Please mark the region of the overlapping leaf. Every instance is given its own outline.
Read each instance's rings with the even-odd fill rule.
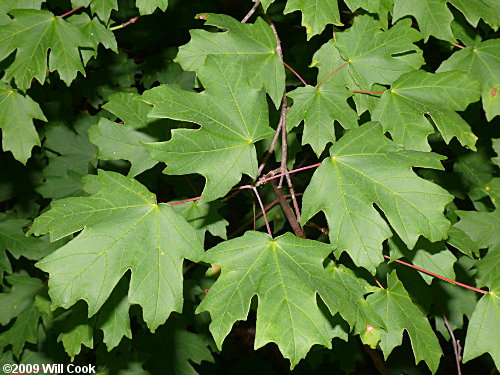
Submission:
[[[2,147],[4,151],[11,151],[16,159],[25,164],[31,155],[31,151],[34,146],[40,146],[40,140],[33,123],[34,119],[45,121],[47,120],[38,104],[29,97],[21,94],[19,92],[3,82],[0,82],[0,125],[2,129]]]
[[[306,28],[306,32],[308,39],[315,35],[320,34],[328,24],[332,24],[342,26],[338,7],[337,0],[288,0],[284,12],[285,14],[297,11],[302,11],[302,25]]]
[[[234,64],[244,65],[245,69],[239,72],[250,82],[253,88],[259,89],[264,87],[278,108],[285,88],[285,74],[282,61],[276,50],[277,44],[273,31],[261,17],[253,24],[243,24],[228,16],[217,14],[204,15],[205,25],[220,27],[228,31],[215,33],[201,30],[191,30],[191,42],[179,48],[179,52],[175,61],[179,63],[184,70],[192,70],[197,72],[206,62],[207,56],[214,56],[219,58],[219,65]]]
[[[481,86],[481,95],[484,111],[489,122],[496,116],[500,114],[500,40],[496,39],[491,39],[468,47],[456,52],[447,60],[442,63],[437,72],[443,72],[453,70],[465,71],[469,77],[480,82]]]
[[[387,327],[387,330],[381,332],[381,339],[380,346],[386,359],[395,347],[401,345],[403,336],[403,331],[406,330],[410,337],[416,364],[422,360],[425,361],[432,373],[435,373],[439,365],[440,358],[443,354],[437,338],[431,327],[427,318],[411,300],[401,281],[399,281],[394,270],[388,277],[388,285],[387,289],[380,290],[369,296],[367,300],[374,309],[379,312]]]
[[[303,196],[302,224],[320,211],[325,213],[330,230],[329,237],[338,254],[346,250],[356,264],[373,271],[382,260],[382,242],[391,236],[391,232],[386,222],[372,204],[382,211],[390,224],[409,248],[413,248],[420,235],[427,237],[431,242],[446,238],[450,224],[443,214],[444,206],[453,198],[445,190],[417,176],[410,168],[419,167],[442,169],[439,161],[443,158],[436,154],[402,150],[383,135],[382,127],[376,123],[369,123],[349,131],[331,148],[330,155],[316,171]]]
[[[10,12],[14,18],[11,23],[0,27],[0,60],[4,59],[13,52],[16,51],[14,62],[6,69],[5,76],[7,80],[14,78],[17,86],[22,89],[30,88],[33,77],[43,84],[48,71],[58,71],[62,80],[68,85],[74,80],[78,72],[86,75],[78,47],[94,48],[94,43],[75,26],[45,10],[14,10]],[[47,56],[49,49],[50,51],[47,67]]]
[[[107,103],[102,107],[112,113],[120,119],[127,126],[135,128],[139,128],[146,127],[152,119],[147,117],[147,116],[151,109],[149,105],[138,99],[139,95],[131,93],[117,93],[110,96]]]
[[[332,269],[330,274],[323,266],[323,261],[331,250],[331,246],[320,242],[298,238],[288,233],[275,239],[263,233],[248,231],[244,236],[221,243],[207,252],[202,260],[220,265],[222,273],[198,308],[198,312],[209,311],[212,318],[210,329],[219,348],[235,322],[246,318],[254,295],[258,295],[258,304],[255,343],[256,349],[270,342],[275,342],[285,357],[290,359],[292,367],[306,355],[312,345],[319,344],[330,347],[334,332],[333,327],[319,308],[316,299],[318,293],[334,316],[338,311],[358,333],[364,331],[368,324],[374,327],[380,327],[381,323],[375,311],[370,308],[362,296],[368,292],[365,285],[351,274],[341,269]]]
[[[136,5],[139,10],[140,14],[143,15],[151,14],[158,8],[164,11],[167,9],[168,5],[168,0],[136,0]]]
[[[97,14],[102,21],[106,22],[109,20],[111,12],[118,9],[118,0],[70,0],[74,9],[79,6],[90,7],[92,14]]]
[[[287,129],[290,130],[304,120],[304,130],[302,144],[310,144],[318,157],[323,151],[328,142],[334,142],[336,138],[333,121],[336,120],[346,129],[352,128],[357,126],[358,117],[356,113],[349,105],[346,100],[354,94],[344,88],[335,86],[328,81],[318,87],[307,86],[298,88],[288,93],[287,96],[291,97],[294,101],[293,106],[287,114]]]
[[[242,72],[243,66],[239,64],[221,63],[219,59],[209,56],[198,74],[205,88],[203,94],[184,91],[177,86],[161,86],[147,91],[141,96],[144,101],[154,105],[149,117],[167,118],[198,123],[203,126],[199,129],[177,129],[172,131],[172,139],[167,142],[146,144],[154,159],[163,161],[168,165],[164,173],[178,175],[193,173],[202,174],[206,179],[206,185],[202,194],[202,200],[209,201],[223,196],[240,180],[243,173],[253,177],[257,174],[257,162],[254,142],[272,136],[274,132],[268,125],[268,111],[264,92],[251,88]]]
[[[68,198],[54,202],[51,209],[36,219],[30,231],[36,234],[49,232],[54,240],[84,229],[76,238],[37,264],[42,269],[50,274],[49,290],[54,306],[69,307],[82,298],[88,303],[90,316],[94,315],[108,298],[111,292],[125,272],[131,270],[129,293],[129,303],[142,305],[144,319],[152,330],[164,323],[172,311],[180,311],[182,307],[182,262],[184,258],[195,260],[201,255],[202,246],[197,236],[191,236],[192,227],[168,205],[156,203],[155,196],[139,183],[116,173],[100,171],[97,179],[92,180],[94,189],[100,189],[90,197]]]
[[[474,150],[477,138],[472,132],[469,125],[454,111],[466,109],[467,105],[478,100],[480,92],[478,83],[468,78],[466,74],[455,71],[433,74],[422,71],[415,71],[401,76],[382,96],[373,113],[373,119],[381,122],[385,130],[390,132],[395,142],[408,149],[424,151],[429,151],[430,147],[427,142],[427,136],[434,131],[432,124],[427,120],[426,115],[430,116],[443,138],[447,143],[455,136],[463,146],[467,146]]]
[[[410,20],[402,20],[398,22],[387,31],[382,31],[378,22],[368,15],[355,17],[353,26],[345,31],[336,33],[336,41],[330,41],[323,45],[315,54],[313,60],[313,65],[317,65],[319,69],[318,80],[321,80],[337,69],[341,68],[328,79],[338,85],[344,85],[353,90],[370,90],[374,84],[390,84],[405,73],[419,68],[423,63],[422,51],[412,43],[421,39],[421,34],[416,30],[412,28]]]
[[[151,168],[157,164],[157,161],[152,159],[149,153],[141,142],[152,142],[156,140],[155,138],[140,132],[130,127],[112,122],[106,119],[101,119],[98,124],[94,125],[89,131],[89,138],[99,149],[98,158],[104,160],[118,160],[122,159],[131,161],[131,166],[128,175],[133,177]]]

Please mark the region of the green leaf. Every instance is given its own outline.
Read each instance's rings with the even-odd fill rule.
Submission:
[[[202,174],[206,179],[206,185],[202,194],[202,201],[207,202],[223,196],[240,180],[243,173],[254,178],[257,173],[257,162],[254,142],[272,136],[274,132],[268,125],[268,109],[264,93],[250,87],[243,74],[241,65],[222,64],[219,59],[208,57],[203,68],[197,72],[206,90],[202,93],[185,92],[177,86],[162,86],[146,91],[141,99],[155,106],[148,116],[159,118],[170,118],[175,120],[199,123],[202,127],[198,129],[176,129],[172,131],[172,139],[167,142],[146,144],[154,159],[165,162],[167,166],[164,172],[168,174],[181,175],[192,173]]]
[[[447,242],[458,250],[472,258],[472,254],[479,255],[479,248],[477,244],[462,230],[456,227],[457,226],[452,226],[448,232],[448,236]]]
[[[191,236],[192,227],[168,205],[156,203],[155,196],[136,181],[113,172],[99,171],[98,179],[93,182],[99,184],[100,190],[89,197],[68,198],[53,202],[50,210],[36,219],[30,232],[37,234],[50,232],[52,240],[83,230],[75,239],[38,263],[38,267],[50,274],[49,291],[54,306],[69,307],[82,298],[89,305],[89,316],[94,315],[102,306],[120,279],[130,269],[131,279],[129,290],[129,303],[142,305],[144,319],[152,331],[164,323],[172,311],[182,311],[182,263],[184,258],[195,260],[201,255],[202,247],[197,236]]]
[[[432,243],[423,238],[419,239],[414,248],[410,250],[402,242],[399,238],[392,237],[388,242],[389,248],[391,252],[391,259],[397,259],[405,257],[414,265],[429,271],[451,279],[455,279],[454,265],[457,259],[452,252],[447,249],[444,242],[438,242]],[[431,284],[433,277],[423,273],[419,273],[427,284]]]
[[[86,175],[97,166],[97,149],[90,141],[88,135],[88,128],[97,120],[89,116],[82,116],[73,123],[74,130],[62,124],[55,124],[49,127],[45,133],[46,140],[43,145],[46,150],[49,162],[43,171],[45,182],[36,190],[46,198],[62,198],[81,193],[83,186],[82,177]]]
[[[79,354],[83,345],[89,348],[93,348],[93,327],[95,323],[95,317],[87,318],[87,311],[86,306],[82,303],[80,303],[71,309],[71,311],[64,318],[62,332],[58,335],[57,342],[62,342],[62,343],[66,352],[70,357],[72,362],[75,356]]]
[[[338,7],[337,0],[288,0],[284,12],[286,14],[296,11],[302,11],[302,24],[306,29],[307,39],[309,40],[313,36],[321,33],[329,23],[339,26],[343,25],[341,21]]]
[[[44,287],[44,285],[40,279],[30,277],[25,273],[17,273],[6,277],[7,282],[12,286],[11,289],[6,292],[0,293],[0,324],[6,326],[13,318],[17,317],[33,303],[35,297]]]
[[[464,363],[485,353],[489,353],[494,361],[497,368],[500,368],[500,346],[498,342],[498,337],[500,337],[500,297],[500,287],[497,278],[492,286],[491,291],[482,297],[478,303],[470,320],[466,335],[463,359]]]
[[[88,7],[90,5],[91,10],[93,14],[97,14],[103,22],[108,22],[112,10],[118,10],[118,5],[117,0],[71,0],[73,8],[80,6]]]
[[[421,34],[411,27],[411,20],[402,20],[398,22],[387,31],[382,31],[378,22],[366,14],[355,18],[353,26],[345,31],[336,33],[336,40],[329,41],[320,48],[313,57],[313,64],[319,67],[318,81],[322,80],[339,68],[328,80],[338,85],[344,85],[352,90],[370,90],[374,84],[391,84],[404,73],[418,69],[424,62],[421,50],[412,43],[421,39]]]
[[[491,39],[460,50],[452,54],[450,58],[444,61],[436,72],[444,72],[452,70],[457,70],[465,72],[472,79],[479,81],[481,86],[481,96],[484,110],[488,121],[490,121],[496,116],[500,114],[500,40],[496,39]]]
[[[485,256],[476,263],[474,267],[477,269],[477,274],[476,279],[477,285],[481,287],[486,286],[492,288],[495,283],[500,277],[500,250],[497,246],[496,248],[491,248]]]
[[[276,107],[280,105],[285,86],[285,74],[282,60],[276,51],[277,43],[273,31],[264,20],[258,18],[254,24],[242,24],[229,16],[216,14],[204,15],[205,25],[218,27],[228,32],[209,32],[202,30],[191,30],[191,41],[185,45],[179,48],[179,52],[175,61],[179,63],[184,70],[192,70],[196,72],[205,65],[208,56],[216,56],[220,65],[233,64],[242,65],[246,68],[240,72],[253,88],[259,89],[264,87],[272,99]]]
[[[419,28],[425,37],[424,41],[427,41],[431,35],[439,39],[455,42],[450,25],[453,19],[453,15],[447,6],[447,0],[394,0],[393,19],[397,20],[405,16],[412,16],[417,20]]]
[[[460,221],[455,226],[463,231],[481,248],[487,248],[496,249],[500,248],[500,209],[496,208],[493,212],[458,211],[455,211],[460,218]]]
[[[174,210],[184,217],[192,226],[200,232],[200,238],[204,239],[206,231],[209,231],[213,236],[217,236],[227,240],[227,232],[226,228],[230,223],[219,214],[218,210],[223,207],[222,202],[218,201],[200,204],[199,201],[193,201],[180,204],[174,206]]]
[[[130,93],[115,93],[108,98],[108,102],[104,105],[102,107],[116,116],[123,121],[124,124],[130,127],[139,128],[145,127],[153,120],[147,116],[151,109],[149,105],[140,100],[140,96],[138,94]]]
[[[96,17],[91,20],[86,13],[81,13],[83,14],[74,15],[69,18],[68,22],[79,28],[82,34],[87,36],[93,45],[93,50],[86,49],[81,51],[84,64],[86,64],[92,57],[96,58],[99,44],[102,44],[105,48],[110,49],[115,52],[118,52],[117,43],[113,32],[106,28]]]
[[[500,17],[500,2],[497,0],[449,0],[454,6],[462,12],[469,23],[476,28],[481,18],[495,30],[498,30]]]
[[[346,129],[353,128],[357,126],[358,117],[356,113],[349,105],[346,100],[354,94],[343,88],[335,86],[329,82],[327,82],[318,87],[307,86],[298,88],[286,94],[295,101],[287,115],[287,130],[290,130],[304,120],[304,130],[302,144],[310,144],[315,152],[317,156],[321,155],[328,142],[334,142],[336,138],[333,122],[336,120]]]
[[[393,0],[343,0],[353,13],[360,8],[364,9],[370,13],[376,14],[380,20],[384,28],[387,28],[388,24],[388,15],[391,10],[392,12],[393,4]]]
[[[2,2],[2,6],[6,8],[6,10],[18,9],[37,9],[37,10],[41,9],[41,4],[45,2],[45,0],[3,0]]]
[[[500,139],[492,139],[492,143],[493,149],[497,156],[497,157],[491,159],[492,162],[496,165],[500,167]]]
[[[40,146],[40,140],[33,123],[33,119],[47,121],[39,105],[28,96],[24,96],[3,82],[0,82],[0,125],[2,129],[2,147],[4,151],[11,151],[16,159],[25,164],[31,155],[31,151],[34,146]]]
[[[290,359],[292,369],[315,343],[331,348],[331,340],[335,335],[333,328],[326,317],[319,308],[316,299],[318,293],[328,307],[333,316],[338,312],[354,327],[356,332],[365,330],[368,324],[374,327],[380,327],[380,320],[375,312],[367,304],[362,295],[368,292],[360,281],[354,282],[355,278],[343,269],[332,270],[330,274],[323,266],[323,261],[331,250],[331,246],[326,244],[293,236],[289,233],[274,239],[261,232],[248,231],[241,237],[223,242],[208,251],[202,260],[206,262],[219,265],[222,271],[220,276],[198,308],[196,312],[209,311],[212,319],[210,330],[219,349],[235,321],[246,319],[254,294],[258,296],[257,318],[254,348],[258,349],[270,342],[276,343],[285,357]]]
[[[133,128],[118,124],[103,118],[98,123],[89,129],[89,140],[99,148],[98,158],[102,160],[118,160],[122,159],[131,161],[131,167],[128,176],[133,177],[155,166],[158,162],[151,158],[150,154],[142,144],[142,142],[152,142],[156,140],[155,138],[143,133],[137,131]]]
[[[139,10],[140,14],[143,15],[151,14],[157,9],[155,8],[159,8],[163,11],[167,10],[168,4],[168,0],[136,0],[136,5]]]
[[[461,144],[475,150],[476,137],[465,120],[454,111],[465,110],[469,104],[478,100],[480,94],[478,82],[469,79],[466,74],[455,71],[433,74],[418,70],[404,75],[392,84],[392,88],[384,93],[373,113],[373,119],[381,122],[385,130],[390,132],[395,142],[408,149],[427,151],[431,149],[427,142],[427,136],[434,132],[433,124],[425,117],[429,115],[447,144],[455,136]]]
[[[443,353],[436,336],[432,329],[426,316],[411,300],[401,281],[397,277],[395,271],[387,275],[387,279],[388,285],[387,289],[378,291],[366,298],[370,304],[376,311],[380,313],[388,329],[381,332],[381,339],[380,346],[386,359],[395,347],[401,345],[403,336],[403,331],[406,330],[410,338],[415,358],[416,365],[421,361],[425,361],[432,373],[435,373],[439,365],[440,359]]]
[[[86,47],[93,48],[94,43],[90,40],[75,26],[45,10],[14,10],[9,13],[15,18],[9,25],[0,26],[0,60],[5,59],[8,55],[17,50],[14,61],[6,70],[4,79],[9,80],[14,78],[18,87],[24,90],[30,87],[33,78],[37,79],[41,84],[45,82],[47,71],[58,71],[61,78],[68,86],[76,77],[79,71],[85,76],[85,72],[80,55],[79,47]],[[47,57],[49,49],[48,65],[47,64]]]
[[[375,203],[407,246],[412,249],[420,235],[427,237],[431,242],[446,238],[450,224],[443,214],[444,206],[453,199],[445,190],[417,176],[410,168],[417,167],[442,169],[440,162],[442,157],[436,154],[402,150],[384,136],[381,126],[376,123],[368,123],[347,132],[330,150],[330,155],[315,172],[303,196],[303,209],[301,222],[305,223],[319,211],[324,211],[328,222],[330,240],[337,254],[347,251],[356,264],[373,272],[379,263],[383,262],[382,251],[382,242],[392,235],[388,225],[373,205]]]

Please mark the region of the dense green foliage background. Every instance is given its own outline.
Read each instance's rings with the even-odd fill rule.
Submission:
[[[322,374],[326,373],[389,374],[466,373],[493,374],[500,365],[499,260],[500,248],[500,132],[498,127],[500,75],[499,0],[267,0],[257,4],[248,0],[0,0],[0,122],[3,151],[0,155],[0,363],[93,363],[104,374]],[[450,279],[450,283],[398,263],[397,259]]]

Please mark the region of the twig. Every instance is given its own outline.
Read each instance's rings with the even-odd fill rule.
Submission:
[[[261,208],[262,213],[264,218],[267,230],[270,237],[273,238],[273,236],[270,227],[266,212],[263,205],[262,201],[256,187],[251,188],[254,192],[256,196],[258,201]]]
[[[130,19],[124,23],[121,24],[116,26],[111,27],[108,29],[112,31],[124,28],[136,22],[140,17],[141,16],[137,16]]]
[[[454,284],[483,294],[488,294],[488,291],[486,291],[467,285],[448,278],[434,273],[432,272],[402,261],[398,259],[394,259],[395,262],[402,264],[428,274],[432,276],[436,277]],[[384,255],[385,258],[391,260],[390,256]]]
[[[462,374],[461,369],[461,347],[460,342],[456,339],[453,331],[444,313],[442,314],[444,321],[444,323],[451,337],[453,346],[456,363],[457,369],[457,375],[461,375]]]
[[[283,65],[289,69],[292,73],[294,73],[297,78],[302,82],[304,86],[308,86],[307,82],[290,66],[284,61],[283,60]]]
[[[246,15],[241,21],[241,23],[246,23],[254,13],[260,4],[260,0],[253,0],[253,1],[255,4],[253,6]]]
[[[269,181],[279,177],[284,176],[288,174],[292,174],[295,173],[309,169],[315,168],[321,165],[322,164],[321,162],[315,164],[299,168],[281,173],[268,177],[263,178],[258,181],[256,185],[257,186],[259,186]]]
[[[334,74],[338,71],[345,67],[349,62],[345,62],[345,63],[333,71],[321,80],[315,87],[318,87]]]
[[[264,168],[271,153],[273,153],[275,148],[276,144],[278,138],[281,133],[282,120],[280,115],[280,119],[277,127],[276,132],[272,140],[271,144],[258,169],[257,178],[259,178]]]
[[[300,237],[305,238],[304,231],[296,217],[292,209],[288,203],[280,188],[277,186],[275,181],[272,181],[271,184],[276,196],[278,201],[280,204],[282,209],[296,236]]]
[[[373,364],[379,373],[381,375],[389,375],[389,372],[385,366],[385,364],[378,351],[377,351],[373,349],[368,345],[364,344],[363,347],[365,351],[373,362]]]
[[[66,17],[77,11],[83,7],[84,6],[79,6],[59,16],[62,18]]]

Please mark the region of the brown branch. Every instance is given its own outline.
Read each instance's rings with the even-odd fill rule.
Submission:
[[[59,16],[62,18],[66,17],[72,14],[82,8],[84,6],[79,6]]]
[[[254,5],[249,11],[246,15],[241,21],[241,23],[246,23],[254,13],[260,4],[260,0],[253,0],[253,1],[255,4]]]
[[[296,236],[300,237],[305,238],[304,231],[296,217],[291,207],[286,200],[285,196],[283,194],[281,189],[277,186],[275,181],[272,181],[271,184],[276,196],[279,203]]]
[[[456,339],[452,329],[444,313],[442,314],[444,321],[444,323],[451,337],[454,351],[455,358],[457,369],[457,375],[461,375],[462,374],[461,369],[461,347],[460,342]]]
[[[130,19],[124,23],[121,24],[116,26],[111,27],[108,29],[112,31],[124,28],[136,22],[140,17],[141,16],[137,16]]]
[[[368,355],[369,356],[380,375],[389,375],[389,372],[386,367],[384,362],[379,353],[379,352],[373,349],[368,345],[363,345],[363,347],[365,351]]]

